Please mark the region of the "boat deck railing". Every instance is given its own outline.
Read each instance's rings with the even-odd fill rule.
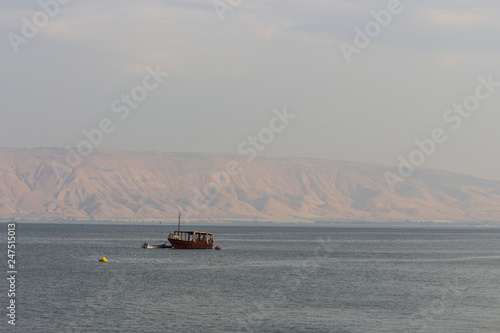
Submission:
[[[170,233],[169,235],[169,239],[188,241],[203,241],[207,243],[215,241],[214,240],[214,235],[211,233],[204,232],[190,231],[174,231],[174,234]]]

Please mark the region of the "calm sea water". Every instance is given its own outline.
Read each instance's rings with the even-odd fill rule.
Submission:
[[[216,245],[222,245],[222,251],[200,250],[140,249],[144,241],[155,243],[165,239],[174,226],[25,224],[17,224],[17,332],[331,332],[498,332],[500,328],[500,230],[323,228],[303,227],[205,227],[197,228],[216,233]],[[6,284],[4,279],[1,308],[7,309]],[[4,313],[0,331],[12,330]],[[3,236],[0,245],[5,249],[7,225],[3,225]],[[102,256],[108,257],[107,264],[97,261]]]

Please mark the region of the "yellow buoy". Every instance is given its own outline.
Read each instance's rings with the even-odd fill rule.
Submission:
[[[108,262],[108,260],[104,257],[103,257],[98,261],[104,262]]]

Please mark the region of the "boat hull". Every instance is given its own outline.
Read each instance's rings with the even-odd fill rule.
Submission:
[[[209,241],[207,242],[203,241],[181,240],[168,238],[170,239],[168,239],[174,249],[212,249],[213,247],[213,241]]]

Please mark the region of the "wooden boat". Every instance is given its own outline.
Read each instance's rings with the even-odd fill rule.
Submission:
[[[212,233],[197,231],[182,231],[178,230],[173,233],[174,234],[170,233],[168,239],[174,249],[212,249],[214,242],[214,236]]]
[[[178,226],[178,230],[173,233],[169,233],[168,240],[174,249],[212,249],[214,244],[214,234],[206,232],[198,231],[180,231],[180,218],[181,214],[179,214]]]

